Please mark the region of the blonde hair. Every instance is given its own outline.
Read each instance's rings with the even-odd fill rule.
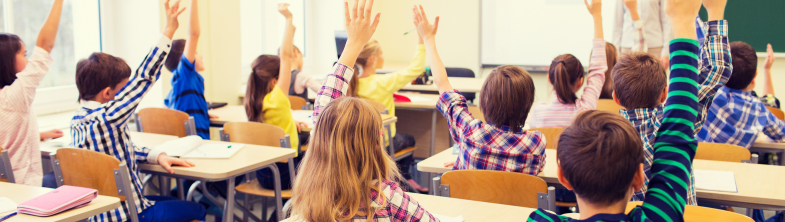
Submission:
[[[365,44],[356,61],[356,65],[365,70],[371,56],[378,56],[381,49],[380,43],[376,40],[370,40]],[[357,88],[358,84],[358,76],[362,73],[356,72],[356,76],[350,80],[347,95],[353,97],[358,97]]]
[[[343,97],[333,101],[327,105],[320,115],[312,133],[308,151],[299,167],[293,189],[291,213],[296,217],[306,221],[346,221],[357,215],[366,215],[369,221],[373,218],[376,209],[372,207],[371,191],[378,192],[383,207],[387,204],[379,184],[384,180],[400,181],[401,176],[395,163],[383,147],[383,128],[380,114],[368,103],[354,97]]]

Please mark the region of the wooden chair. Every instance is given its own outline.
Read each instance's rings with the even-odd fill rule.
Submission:
[[[409,156],[413,155],[417,147],[409,147],[405,149],[395,152],[393,144],[392,139],[394,135],[391,135],[391,128],[389,125],[384,127],[386,131],[385,133],[389,144],[388,148],[388,152],[395,161],[399,160]],[[377,101],[363,98],[362,100],[372,105],[376,110],[382,114],[389,114],[389,110],[387,110],[383,104]]]
[[[183,137],[191,135],[196,135],[195,123],[193,117],[190,117],[187,113],[180,111],[162,108],[146,108],[141,110],[137,113],[136,120],[137,128],[139,132],[162,134]]]
[[[546,149],[556,149],[559,136],[564,130],[564,128],[534,128],[527,130],[530,131],[539,131],[545,135],[546,143]]]
[[[521,173],[500,171],[484,170],[459,170],[447,172],[439,178],[434,179],[434,184],[439,188],[435,191],[435,195],[447,197],[502,204],[533,208],[540,208],[552,210],[556,207],[551,203],[555,203],[555,189],[552,187],[548,187],[545,181],[538,177]]]
[[[16,183],[15,182],[15,177],[14,179],[13,169],[11,165],[10,156],[7,150],[2,150],[4,149],[0,148],[0,182]]]
[[[752,222],[755,221],[744,215],[732,212],[711,208],[697,206],[687,205],[684,211],[684,221],[687,222]],[[638,206],[642,205],[643,202],[629,202],[626,209],[626,213],[628,213]]]
[[[624,109],[623,107],[617,104],[616,103],[613,99],[599,99],[598,101],[596,110],[608,111],[609,112],[613,113],[618,114],[620,109]]]
[[[303,110],[303,107],[307,105],[307,101],[301,97],[297,96],[291,96],[291,94],[288,98],[290,102],[291,108],[293,110]]]
[[[784,113],[781,109],[773,107],[769,107],[767,106],[766,108],[779,119],[781,120],[785,120],[785,111]]]
[[[278,147],[289,149],[291,145],[289,137],[282,128],[274,125],[254,122],[231,122],[225,124],[223,129],[221,129],[221,140],[223,141],[256,145]],[[267,216],[266,198],[275,198],[278,194],[284,199],[291,199],[292,195],[292,190],[280,190],[280,187],[276,187],[276,190],[269,190],[262,187],[258,180],[251,178],[256,174],[251,173],[246,175],[247,181],[235,187],[236,191],[246,194],[244,201],[244,206],[248,206],[252,205],[249,195],[259,196],[263,198],[262,215]],[[281,161],[288,163],[290,179],[292,185],[294,184],[295,170],[293,158],[290,158],[286,161]],[[244,221],[248,221],[247,218],[252,217],[257,221],[261,221],[251,213],[244,211]],[[274,174],[278,174],[277,165],[273,164],[267,167],[273,169]],[[283,215],[278,215],[280,221]],[[279,182],[276,186],[280,186]]]
[[[737,162],[735,163],[750,161],[751,159],[751,154],[749,150],[743,147],[738,146],[729,144],[699,142],[697,148],[695,159],[709,160],[729,162]],[[757,160],[751,162],[757,163]]]

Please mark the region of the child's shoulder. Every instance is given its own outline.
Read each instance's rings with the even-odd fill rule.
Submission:
[[[554,222],[569,221],[572,219],[570,218],[565,216],[557,215],[548,211],[541,209],[537,209],[530,214],[528,222],[529,221],[543,221]]]

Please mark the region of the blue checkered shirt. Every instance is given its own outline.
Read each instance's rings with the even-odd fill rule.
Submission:
[[[698,134],[697,138],[702,142],[725,143],[750,148],[761,132],[770,138],[778,142],[785,142],[785,122],[781,121],[769,111],[761,100],[751,92],[723,87],[717,94],[709,110],[709,114],[707,120]]]

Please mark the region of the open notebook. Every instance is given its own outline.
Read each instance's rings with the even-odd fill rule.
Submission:
[[[735,178],[734,172],[730,171],[724,171],[702,170],[694,169],[695,181],[695,186],[697,190],[715,191],[724,192],[737,193],[738,191],[736,183]]]
[[[169,141],[155,147],[152,149],[161,149],[169,156],[185,158],[206,158],[215,159],[230,158],[246,145],[233,143],[229,144],[224,143],[220,144],[204,143],[204,140],[198,136],[190,136]]]

